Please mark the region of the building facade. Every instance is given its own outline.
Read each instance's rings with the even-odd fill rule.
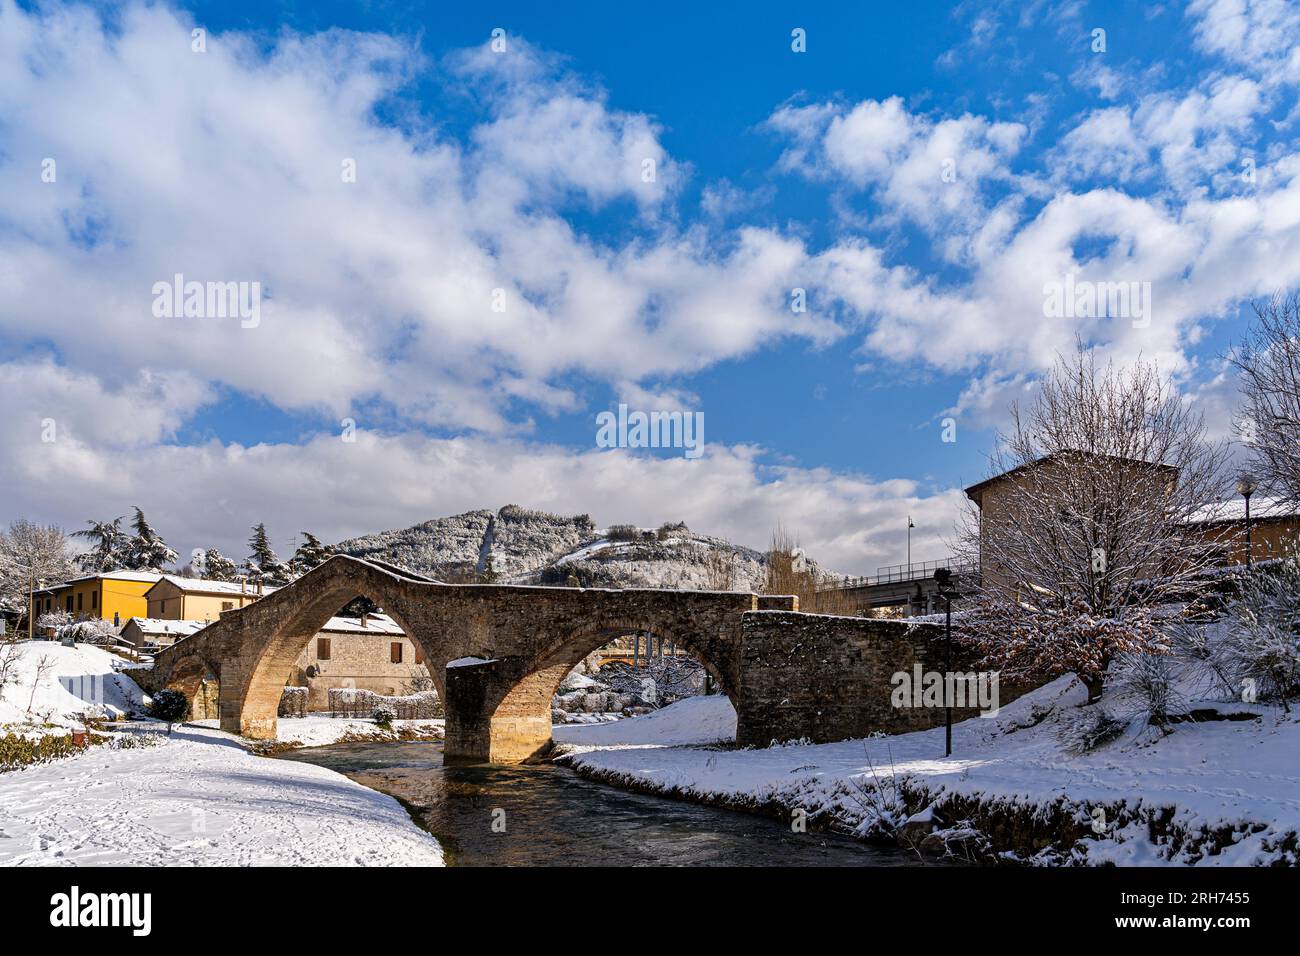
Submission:
[[[286,685],[308,688],[308,711],[323,711],[329,708],[328,691],[334,687],[366,690],[385,695],[402,695],[433,689],[432,681],[420,652],[394,620],[380,612],[356,618],[333,617],[309,642],[295,663],[293,673],[286,675]]]
[[[69,613],[75,618],[100,618],[121,625],[133,618],[148,616],[148,604],[145,593],[158,582],[162,574],[120,570],[76,578],[59,585],[34,592],[32,600],[32,615],[34,620],[46,613],[61,611]]]
[[[147,608],[145,616],[155,620],[214,621],[225,611],[244,607],[276,589],[241,582],[235,583],[205,579],[187,578],[176,575],[162,575],[146,593]]]

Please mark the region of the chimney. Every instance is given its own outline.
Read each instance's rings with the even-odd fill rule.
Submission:
[[[363,612],[360,619],[361,626],[364,628],[368,627],[369,618],[370,616],[368,612]]]

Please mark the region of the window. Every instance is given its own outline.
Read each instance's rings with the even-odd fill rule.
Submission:
[[[234,608],[234,601],[222,601],[222,611],[226,611]]]
[[[73,597],[70,593],[66,598],[65,603],[66,607],[66,611],[70,613],[73,611]]]
[[[331,660],[331,644],[329,638],[317,638],[317,660]]]
[[[422,665],[424,661],[423,653],[417,645],[414,649],[414,663],[417,665]]]
[[[98,608],[98,592],[92,592],[92,600],[91,604],[93,610]]]
[[[392,642],[390,646],[390,657],[391,663],[398,664],[402,663],[403,657],[403,646],[401,642]]]
[[[82,611],[83,609],[84,594],[79,592],[76,596],[76,603],[78,612]]]

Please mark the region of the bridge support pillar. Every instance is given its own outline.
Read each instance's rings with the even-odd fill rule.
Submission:
[[[446,672],[444,759],[449,763],[519,763],[543,756],[551,747],[551,719],[549,694],[539,707],[525,695],[508,692],[518,683],[506,674],[503,660],[450,665]]]

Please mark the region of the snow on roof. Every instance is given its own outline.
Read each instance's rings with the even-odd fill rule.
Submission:
[[[50,590],[71,585],[75,583],[102,578],[121,581],[148,582],[156,582],[165,576],[159,573],[122,570],[116,570],[84,575],[67,580],[61,584],[45,589]]]
[[[398,636],[404,636],[404,631],[391,617],[378,613],[368,615],[363,619],[344,617],[333,617],[321,628],[321,632],[340,633],[359,633],[386,634]]]
[[[1192,514],[1187,520],[1192,523],[1223,521],[1245,521],[1245,500],[1241,498],[1234,498],[1227,501],[1209,505]],[[1278,498],[1260,496],[1252,498],[1250,511],[1252,521],[1293,516],[1300,514],[1295,507],[1287,504]]]
[[[142,634],[149,635],[172,635],[187,636],[206,626],[210,622],[193,620],[175,620],[134,617],[128,623],[134,622]]]
[[[211,594],[240,594],[257,596],[257,584],[250,582],[230,582],[208,579],[188,578],[177,575],[159,575],[159,580],[165,580],[188,593]],[[264,595],[272,593],[279,588],[265,585],[260,592]]]
[[[490,663],[494,663],[495,659],[486,659],[473,656],[466,656],[449,661],[446,666],[449,668],[456,668]]]

